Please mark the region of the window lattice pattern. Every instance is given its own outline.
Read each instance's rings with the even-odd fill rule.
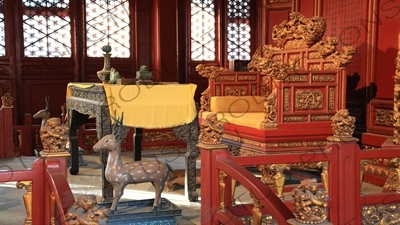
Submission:
[[[108,43],[112,48],[111,53],[113,57],[126,58],[130,57],[130,29],[129,25],[130,21],[129,12],[129,0],[87,0],[86,3],[86,11],[87,55],[90,57],[101,57],[104,53],[101,48]]]
[[[4,14],[4,7],[3,0],[0,0],[0,56],[5,56],[5,31]]]
[[[250,0],[230,0],[228,3],[228,17],[227,36],[228,42],[227,44],[228,48],[227,50],[228,54],[228,60],[250,60],[250,27],[249,23],[250,13]]]
[[[191,60],[215,60],[215,54],[216,50],[215,41],[215,9],[214,0],[192,0],[191,5]]]
[[[27,57],[71,57],[71,30],[69,12],[69,0],[23,0],[22,4],[24,13],[23,18],[24,55]]]

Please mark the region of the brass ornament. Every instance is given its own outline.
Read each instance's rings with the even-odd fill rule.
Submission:
[[[357,139],[352,136],[355,128],[356,117],[350,116],[348,110],[346,109],[342,109],[337,112],[331,119],[332,123],[331,124],[333,133],[333,137],[330,137],[326,138],[330,141],[343,142],[355,142],[359,140]]]
[[[5,93],[1,98],[2,105],[1,108],[13,108],[13,98],[10,93]]]
[[[324,189],[318,188],[318,184],[316,179],[306,179],[301,181],[300,185],[292,191],[294,210],[295,210],[294,214],[297,222],[305,224],[318,224],[326,222],[327,215],[327,211],[328,203],[327,205],[328,195]]]
[[[220,144],[221,142],[223,131],[222,132],[223,127],[223,123],[218,121],[217,119],[217,115],[216,113],[212,113],[208,115],[207,114],[207,118],[201,122],[200,126],[199,139],[199,143],[211,145]]]

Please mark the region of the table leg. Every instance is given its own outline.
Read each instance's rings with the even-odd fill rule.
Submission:
[[[71,161],[70,173],[71,175],[75,175],[79,173],[79,153],[77,133],[77,129],[84,124],[87,120],[89,116],[87,115],[82,114],[77,111],[73,110],[69,110],[69,126],[70,130],[69,130],[70,152],[70,163]]]
[[[141,161],[141,155],[142,145],[143,129],[141,128],[134,128],[133,148],[133,160],[136,161]]]
[[[187,143],[187,151],[185,154],[185,196],[192,202],[197,201],[199,196],[196,190],[196,162],[199,152],[197,145],[198,141],[198,126],[197,118],[189,124],[176,127],[173,128],[175,135]]]

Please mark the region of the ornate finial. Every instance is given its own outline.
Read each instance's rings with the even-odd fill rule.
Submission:
[[[332,224],[326,221],[327,215],[327,209],[328,205],[327,203],[328,197],[327,193],[324,189],[318,188],[317,179],[306,179],[301,181],[300,185],[292,191],[294,210],[295,219],[288,220],[288,223],[292,225],[309,224],[316,224],[325,225]]]
[[[206,144],[212,144],[210,145],[216,144],[220,144],[221,142],[222,136],[223,130],[222,132],[223,124],[224,123],[218,122],[216,113],[209,113],[211,114],[207,115],[206,119],[201,122],[200,126],[199,143]]]
[[[339,43],[339,41],[334,37],[326,37],[328,38],[324,41],[321,41],[317,43],[313,46],[311,47],[317,50],[323,58],[325,58],[336,52],[336,47]]]
[[[10,93],[5,93],[4,96],[1,97],[2,104],[1,108],[13,108],[13,98]]]
[[[47,154],[48,153],[53,153],[66,152],[66,147],[68,140],[69,132],[69,128],[67,124],[63,124],[61,123],[61,119],[57,117],[53,117],[48,119],[47,118],[45,126],[40,129],[39,134],[40,132],[40,137],[43,147],[43,152]]]
[[[104,65],[102,70],[97,72],[97,75],[100,80],[104,83],[109,83],[110,79],[111,66],[110,59],[111,54],[110,53],[112,49],[111,46],[107,45],[106,45],[102,47],[102,49],[105,53],[104,55],[103,53],[104,59]]]
[[[343,142],[357,142],[358,140],[359,139],[352,136],[355,129],[355,125],[356,119],[355,117],[349,115],[349,113],[347,109],[342,109],[337,112],[331,119],[332,123],[331,124],[333,133],[333,137],[330,137],[326,138],[330,141]]]

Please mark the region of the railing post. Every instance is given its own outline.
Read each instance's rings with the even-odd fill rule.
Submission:
[[[219,208],[219,199],[215,197],[218,196],[219,186],[218,179],[219,181],[218,171],[213,171],[213,168],[217,168],[213,164],[213,151],[227,149],[227,146],[220,144],[214,145],[198,144],[201,154],[201,225],[211,225],[215,224],[213,220],[213,216]]]
[[[360,191],[361,187],[360,178],[360,160],[358,155],[359,147],[355,142],[339,142],[335,143],[332,143],[327,146],[327,150],[331,151],[331,160],[329,164],[329,195],[331,200],[329,205],[330,209],[329,219],[332,224],[337,224],[356,225],[361,224],[361,200]]]
[[[13,125],[13,99],[9,93],[6,93],[5,95],[1,97],[2,103],[2,105],[0,109],[1,122],[0,122],[3,135],[2,136],[2,140],[3,144],[0,147],[0,158],[13,158],[14,156],[14,151],[13,153],[14,147]]]

